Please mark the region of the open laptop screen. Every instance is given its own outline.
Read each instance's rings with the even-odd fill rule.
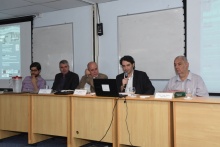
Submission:
[[[117,88],[116,79],[93,79],[94,83],[95,91],[97,96],[102,96],[115,97],[119,97],[119,93]]]

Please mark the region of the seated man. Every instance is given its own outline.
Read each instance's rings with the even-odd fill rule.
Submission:
[[[191,91],[193,96],[201,96],[208,97],[209,95],[206,86],[204,82],[200,76],[192,73],[188,70],[189,66],[189,64],[186,57],[184,56],[177,56],[174,61],[174,67],[177,74],[177,75],[170,79],[164,90],[166,92],[184,91],[185,92],[188,88]]]
[[[87,68],[85,72],[85,75],[83,76],[82,77],[79,84],[77,88],[84,88],[91,92],[95,92],[94,88],[93,79],[106,79],[108,78],[105,74],[99,73],[98,66],[96,63],[97,62],[90,62],[87,64]]]
[[[41,66],[40,63],[36,62],[35,62],[31,64],[30,67],[31,76],[29,76],[25,77],[25,78],[22,83],[22,90],[20,91],[25,92],[32,92],[36,93],[40,90],[38,89],[45,89],[46,83],[46,82],[40,75],[41,70]]]
[[[142,71],[135,70],[135,62],[132,56],[125,56],[120,59],[120,65],[121,65],[124,72],[124,73],[117,75],[116,79],[117,83],[118,91],[123,92],[128,92],[130,87],[135,87],[136,92],[134,93],[139,94],[147,94],[151,95],[154,94],[155,89],[153,86],[146,73]]]
[[[77,86],[79,83],[79,78],[78,74],[77,74],[73,72],[69,71],[69,64],[67,60],[61,60],[59,64],[60,71],[61,73],[56,74],[55,79],[53,84],[52,89],[56,91],[67,90],[75,90]]]

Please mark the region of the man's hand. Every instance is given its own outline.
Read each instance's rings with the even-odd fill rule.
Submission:
[[[36,79],[35,75],[31,75],[31,80],[34,88],[34,92],[38,92],[39,90],[37,86],[37,77]]]
[[[87,69],[85,70],[85,74],[87,77],[91,77],[90,71]]]
[[[31,75],[31,80],[33,85],[37,83],[37,77],[36,79],[35,75]]]
[[[122,78],[122,84],[123,86],[127,84],[128,82],[128,78],[124,78],[123,80]]]
[[[126,89],[125,85],[127,85],[129,79],[127,78],[123,78],[125,79],[122,79],[121,91],[124,91],[125,87]]]

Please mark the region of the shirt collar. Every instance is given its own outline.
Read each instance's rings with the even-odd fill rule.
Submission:
[[[95,76],[95,77],[92,78],[95,79],[99,76]]]
[[[134,71],[133,71],[130,77],[128,78],[132,78],[133,76]],[[125,72],[124,74],[124,79],[125,77]]]
[[[62,74],[63,77],[65,77],[69,75],[70,71],[69,70],[66,74]]]
[[[186,79],[187,80],[191,80],[192,78],[192,74],[189,70],[189,73]],[[179,76],[178,74],[177,77],[176,81],[181,81],[180,77]]]
[[[134,71],[133,71],[131,76],[129,77],[132,78],[133,78]]]

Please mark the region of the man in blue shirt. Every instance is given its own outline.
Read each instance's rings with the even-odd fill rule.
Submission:
[[[189,64],[187,58],[184,56],[179,56],[175,58],[174,63],[174,67],[177,75],[170,79],[164,90],[166,92],[171,92],[182,91],[186,92],[189,88],[193,96],[199,96],[208,97],[209,95],[205,84],[202,78],[198,75],[192,73],[188,70],[189,66]]]

